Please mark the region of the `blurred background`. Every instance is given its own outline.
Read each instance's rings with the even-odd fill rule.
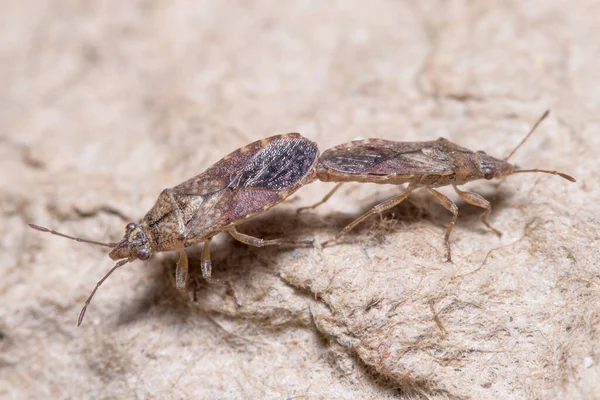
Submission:
[[[598,153],[600,116],[600,2],[596,1],[336,1],[160,1],[0,1],[0,212],[0,398],[598,398],[600,394],[599,344],[600,302]],[[122,268],[109,279],[96,296],[80,329],[75,326],[78,310],[96,282],[112,265],[104,250],[31,231],[25,223],[33,222],[75,235],[101,240],[118,240],[127,221],[141,219],[161,191],[199,173],[231,151],[265,136],[296,131],[319,143],[321,150],[363,136],[405,141],[447,138],[465,147],[502,158],[510,152],[546,108],[552,115],[512,160],[522,166],[561,170],[578,178],[577,185],[550,176],[522,175],[500,182],[469,185],[493,203],[491,222],[505,234],[499,239],[479,225],[479,210],[458,201],[461,214],[453,235],[454,264],[443,263],[443,232],[451,217],[433,198],[418,194],[384,216],[374,218],[332,249],[255,249],[221,237],[213,245],[213,274],[224,283],[199,283],[186,298],[171,285],[176,254],[166,254]],[[240,231],[262,237],[327,238],[374,204],[399,192],[399,187],[348,184],[326,206],[298,218],[294,210],[322,198],[332,184],[313,183],[267,214],[240,227]],[[489,249],[501,246],[475,275]],[[189,249],[193,266],[198,267],[199,249]]]

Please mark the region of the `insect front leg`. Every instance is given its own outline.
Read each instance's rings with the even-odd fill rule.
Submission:
[[[185,290],[188,282],[188,278],[189,264],[187,255],[184,248],[179,250],[180,257],[177,263],[176,270],[176,286],[178,290],[183,291]]]
[[[205,240],[203,250],[201,256],[201,270],[202,276],[207,282],[211,282],[211,276],[212,266],[210,252],[210,246],[212,238],[207,238],[209,239]]]
[[[320,201],[310,206],[300,208],[297,210],[297,214],[298,214],[307,210],[314,209],[328,201],[342,185],[344,183],[342,182],[336,184],[332,190]]]
[[[374,214],[378,214],[391,208],[397,205],[407,198],[408,196],[416,187],[409,186],[403,193],[390,199],[378,204],[348,225],[339,233],[332,239],[322,243],[322,247],[326,247],[340,239],[343,236],[349,232],[362,222]]]
[[[490,225],[488,221],[488,217],[492,209],[491,205],[488,201],[478,194],[472,192],[468,192],[460,190],[457,186],[453,185],[454,189],[459,196],[466,202],[472,205],[485,209],[484,213],[481,216],[481,221],[490,229],[499,236],[503,235],[501,232]]]
[[[436,198],[442,205],[446,209],[453,213],[453,217],[446,231],[445,236],[446,257],[446,261],[451,262],[451,252],[450,241],[449,241],[452,230],[456,222],[458,215],[458,208],[454,202],[450,199],[439,192],[435,190],[430,188],[425,189]]]
[[[245,244],[257,247],[261,247],[273,245],[290,244],[288,245],[308,244],[312,244],[312,241],[297,241],[299,242],[284,240],[286,239],[275,239],[267,240],[251,236],[238,232],[236,228],[233,227],[228,229],[229,234],[237,240]]]

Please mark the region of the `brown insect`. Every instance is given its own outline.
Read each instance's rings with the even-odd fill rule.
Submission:
[[[176,285],[179,290],[185,290],[188,279],[188,260],[185,248],[204,241],[204,246],[201,256],[201,270],[204,278],[210,281],[211,271],[210,246],[212,236],[225,231],[242,243],[260,247],[269,245],[307,243],[303,242],[291,242],[280,239],[266,240],[246,235],[237,231],[235,226],[265,211],[281,202],[302,186],[316,179],[316,168],[319,152],[316,144],[297,133],[290,133],[270,137],[250,144],[239,149],[220,160],[201,174],[161,193],[153,207],[139,223],[128,223],[123,239],[115,243],[104,243],[70,236],[29,223],[32,228],[74,240],[112,248],[110,258],[119,261],[97,284],[85,302],[78,319],[78,327],[81,323],[88,305],[99,287],[114,270],[129,262],[149,259],[154,253],[164,251],[179,251],[180,256],[176,268]]]
[[[574,178],[564,173],[539,169],[522,170],[507,161],[525,142],[549,113],[547,110],[517,147],[505,159],[498,159],[488,155],[482,151],[475,152],[457,145],[444,138],[432,141],[418,142],[400,142],[377,139],[355,141],[337,146],[324,152],[320,158],[317,168],[317,179],[326,182],[340,182],[321,201],[306,209],[314,208],[327,201],[344,182],[366,182],[384,184],[409,184],[404,192],[377,205],[349,224],[332,239],[322,243],[323,247],[332,244],[370,216],[380,213],[397,205],[409,196],[410,192],[423,187],[454,215],[445,233],[446,260],[451,262],[450,236],[458,215],[458,208],[452,200],[433,188],[452,185],[457,194],[467,203],[485,209],[480,219],[485,225],[498,235],[502,234],[488,223],[488,217],[491,211],[491,204],[478,194],[461,190],[457,186],[475,180],[500,178],[517,173],[539,172],[557,175],[575,183]]]

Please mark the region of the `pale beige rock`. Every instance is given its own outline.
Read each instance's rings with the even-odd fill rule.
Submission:
[[[599,1],[449,2],[332,1],[174,2],[47,2],[3,1],[0,29],[0,167],[3,173],[0,182],[0,398],[455,398],[600,398],[600,237],[599,233],[600,67]],[[28,221],[99,240],[121,238],[125,225],[118,214],[137,220],[151,207],[161,190],[192,177],[237,147],[273,134],[297,131],[318,142],[322,149],[362,136],[397,140],[428,140],[443,136],[463,146],[498,156],[507,155],[547,107],[553,112],[514,160],[518,165],[562,170],[578,178],[577,185],[546,175],[518,175],[501,182],[478,182],[467,186],[492,201],[491,223],[505,234],[500,240],[479,223],[480,210],[459,202],[459,219],[452,237],[454,264],[444,263],[443,231],[450,214],[424,193],[416,193],[392,211],[357,228],[340,245],[325,249],[250,248],[222,235],[213,244],[213,277],[229,283],[199,284],[195,302],[178,294],[173,283],[175,253],[126,266],[107,281],[90,306],[82,328],[76,329],[78,310],[98,279],[112,266],[105,250],[32,231],[25,226]],[[372,205],[399,192],[397,187],[348,184],[320,209],[297,217],[294,210],[320,199],[333,184],[316,183],[302,189],[287,202],[239,228],[255,236],[326,239]],[[199,267],[201,245],[189,251],[192,266]],[[499,246],[482,266],[487,251]]]

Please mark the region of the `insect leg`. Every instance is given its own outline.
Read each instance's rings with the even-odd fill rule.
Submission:
[[[335,242],[344,235],[349,232],[359,224],[374,214],[378,214],[391,208],[397,205],[407,198],[408,196],[416,187],[409,186],[403,193],[390,199],[378,204],[348,225],[332,239],[322,243],[322,247],[326,247]]]
[[[228,229],[229,234],[237,240],[245,244],[258,247],[261,247],[273,245],[288,244],[292,245],[305,244],[312,244],[312,241],[300,241],[296,242],[283,239],[275,239],[267,240],[251,236],[238,232],[236,228],[234,227]]]
[[[183,291],[185,290],[188,282],[188,273],[189,267],[188,258],[185,249],[180,249],[179,252],[180,256],[176,268],[176,286],[178,290]]]
[[[458,215],[458,208],[454,202],[450,199],[441,193],[435,190],[430,188],[425,189],[436,198],[440,202],[442,206],[448,210],[453,213],[453,217],[446,231],[445,236],[445,244],[447,252],[446,257],[446,261],[451,262],[451,252],[450,241],[449,241],[452,230],[456,222]]]
[[[314,209],[328,201],[333,195],[341,186],[344,183],[342,182],[338,183],[337,183],[333,189],[320,201],[310,206],[300,208],[297,210],[297,214],[298,214],[307,210]]]
[[[203,250],[201,256],[201,268],[202,276],[207,282],[211,282],[211,275],[212,267],[210,253],[210,246],[212,238],[205,239]]]
[[[488,217],[492,209],[491,205],[488,201],[478,194],[472,192],[468,192],[460,190],[457,186],[453,185],[454,189],[459,196],[466,202],[477,207],[484,208],[485,210],[481,217],[481,221],[490,229],[499,236],[503,235],[501,232],[490,225],[488,221]]]

